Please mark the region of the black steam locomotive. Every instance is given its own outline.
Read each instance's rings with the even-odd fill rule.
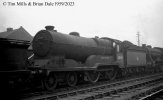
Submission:
[[[78,32],[73,32],[68,35],[55,31],[53,26],[46,26],[46,30],[42,30],[37,33],[34,38],[32,44],[34,56],[33,66],[30,67],[31,70],[38,74],[42,77],[41,79],[45,88],[52,91],[56,87],[58,83],[66,83],[70,86],[75,86],[79,81],[84,80],[94,83],[98,81],[98,80],[102,78],[106,79],[111,80],[115,79],[118,75],[123,76],[127,74],[141,73],[148,72],[157,72],[161,71],[161,67],[163,63],[163,57],[162,59],[163,53],[162,48],[152,48],[149,46],[144,45],[141,47],[135,45],[128,41],[121,41],[105,37],[103,38],[90,38],[80,37]]]
[[[65,83],[71,86],[75,86],[78,82],[83,81],[88,81],[95,84],[98,80],[103,79],[112,80],[117,77],[121,77],[129,74],[146,73],[153,73],[163,71],[162,67],[163,63],[163,48],[153,48],[150,46],[143,45],[142,47],[135,45],[128,41],[121,41],[113,39],[107,37],[99,38],[97,37],[93,38],[89,38],[81,37],[78,32],[73,32],[69,34],[63,34],[54,30],[54,26],[46,26],[46,30],[42,30],[38,32],[35,36],[33,40],[32,45],[33,54],[28,55],[29,51],[26,49],[29,47],[30,43],[26,41],[20,41],[8,39],[0,39],[0,53],[1,51],[0,62],[1,67],[0,69],[1,79],[7,80],[5,82],[15,83],[24,82],[28,80],[28,82],[36,82],[35,79],[41,81],[44,88],[48,90],[52,90],[56,88],[57,85],[61,83]]]

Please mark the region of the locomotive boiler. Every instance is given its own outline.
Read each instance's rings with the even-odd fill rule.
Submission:
[[[71,35],[68,35],[60,33],[55,30],[53,30],[53,26],[47,26],[46,29],[39,32],[37,34],[34,38],[33,43],[33,50],[36,56],[42,57],[57,56],[63,56],[67,59],[73,59],[80,62],[85,62],[88,56],[93,55],[112,55],[113,49],[112,41],[110,41],[102,39],[95,38],[91,39],[83,37]]]

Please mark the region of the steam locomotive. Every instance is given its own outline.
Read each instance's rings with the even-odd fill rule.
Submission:
[[[59,84],[65,83],[70,86],[75,86],[81,81],[88,81],[95,84],[99,80],[104,79],[109,80],[113,80],[118,77],[122,77],[128,75],[142,73],[153,73],[163,71],[163,48],[159,48],[157,47],[153,48],[144,44],[143,46],[137,46],[128,41],[121,41],[113,39],[107,37],[99,38],[98,37],[92,38],[81,37],[79,33],[75,32],[71,32],[69,35],[58,32],[54,30],[54,26],[45,26],[46,30],[40,30],[35,36],[32,43],[32,53],[29,54],[28,48],[30,44],[28,41],[21,41],[10,39],[6,39],[0,38],[0,50],[1,54],[0,59],[0,76],[4,81],[12,84],[25,83],[33,82],[34,84],[37,80],[41,81],[43,87],[48,90],[54,90],[57,86]]]
[[[143,73],[148,72],[152,73],[162,71],[163,59],[163,48],[153,48],[149,46],[144,45],[141,47],[135,45],[128,41],[122,41],[124,42],[118,40],[105,37],[101,38],[96,37],[94,38],[89,38],[81,37],[78,32],[73,32],[69,34],[65,34],[58,32],[54,30],[54,26],[45,26],[46,30],[42,30],[38,32],[35,36],[33,40],[32,45],[34,56],[32,57],[33,61],[33,65],[28,68],[35,74],[40,77],[44,87],[48,90],[52,90],[56,88],[59,83],[65,83],[71,86],[75,86],[80,80],[88,81],[95,84],[98,80],[103,79],[112,80],[119,76],[124,76],[128,74]]]

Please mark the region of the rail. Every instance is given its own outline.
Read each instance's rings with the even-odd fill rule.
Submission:
[[[57,93],[44,94],[37,96],[36,96],[29,98],[23,99],[26,100],[52,100],[50,99],[57,100],[91,100],[106,99],[110,98],[111,99],[121,98],[121,96],[123,100],[124,99],[122,95],[127,94],[128,94],[132,91],[139,90],[143,88],[141,87],[150,86],[151,84],[155,84],[161,81],[162,83],[163,77],[162,79],[163,73],[159,73],[161,74],[157,74],[149,76],[138,78],[127,80],[120,81],[118,82],[110,83],[99,85],[91,86],[87,88],[82,89],[78,89],[70,91],[61,92]],[[132,97],[128,97],[128,98],[132,98],[135,96],[130,96]]]

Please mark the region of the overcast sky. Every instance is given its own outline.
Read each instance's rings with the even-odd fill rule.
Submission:
[[[122,41],[125,40],[131,41],[132,43],[137,44],[137,40],[136,35],[139,30],[140,34],[140,40],[141,44],[143,43],[159,47],[163,47],[163,0],[0,0],[0,32],[5,31],[7,27],[20,28],[18,27],[23,26],[30,34],[34,36],[39,30],[43,29],[47,25],[54,25],[58,31],[67,34],[70,32],[75,31],[79,32],[81,36],[86,37],[94,37],[94,36],[115,38]],[[53,3],[58,1],[63,2],[74,2],[74,6],[44,6],[15,6],[3,5],[4,2],[18,2],[23,1],[27,3],[29,2],[43,2],[48,1]]]

